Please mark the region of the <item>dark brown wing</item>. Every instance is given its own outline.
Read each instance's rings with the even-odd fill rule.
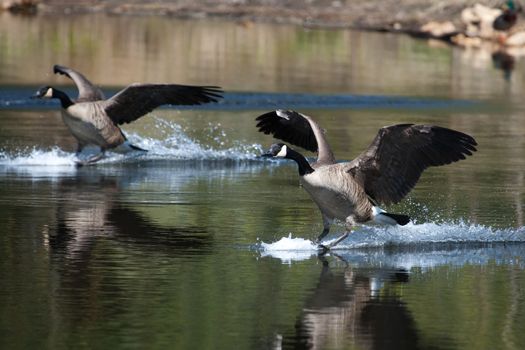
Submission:
[[[108,100],[104,102],[104,109],[107,115],[117,124],[129,123],[137,119],[150,112],[161,105],[198,105],[211,102],[217,102],[222,96],[222,91],[219,87],[209,86],[191,86],[172,84],[132,84],[119,92]]]
[[[424,170],[430,166],[440,166],[464,159],[476,151],[476,141],[470,136],[460,132],[442,127],[427,125],[400,124],[382,128],[366,151],[347,165],[347,171],[364,187],[367,194],[376,201],[383,204],[397,203],[414,187]]]
[[[79,93],[76,102],[91,102],[95,101],[104,100],[105,97],[101,89],[93,85],[85,76],[78,72],[73,69],[63,66],[58,65],[54,65],[53,70],[55,74],[61,74],[66,76],[70,78],[74,82],[78,89]]]
[[[316,138],[311,126],[307,119],[301,114],[295,111],[283,110],[275,110],[256,117],[257,125],[256,125],[260,132],[267,134],[271,134],[276,138],[313,152],[318,151],[318,146]]]

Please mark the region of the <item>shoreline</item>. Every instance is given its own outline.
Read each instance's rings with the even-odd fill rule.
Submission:
[[[302,0],[157,0],[153,2],[146,0],[0,0],[1,8],[6,9],[6,4],[19,4],[9,12],[20,14],[48,16],[64,16],[98,14],[113,16],[157,16],[195,20],[217,19],[237,22],[244,27],[256,22],[299,26],[314,29],[348,29],[403,34],[422,39],[435,39],[457,46],[468,48],[472,47],[492,51],[511,50],[513,55],[521,56],[525,55],[525,25],[521,19],[516,26],[516,16],[512,25],[512,29],[499,32],[493,28],[493,23],[498,15],[502,13],[502,0],[442,0],[430,3],[426,0],[312,0],[307,2]],[[518,2],[519,12],[523,12]]]
[[[146,15],[201,19],[208,18],[220,18],[244,22],[263,22],[298,25],[307,27],[362,30],[416,34],[424,34],[420,27],[432,21],[450,21],[458,28],[462,27],[460,15],[462,10],[477,3],[493,7],[501,5],[501,1],[444,0],[430,5],[428,1],[420,0],[367,0],[355,0],[350,2],[325,0],[313,0],[307,4],[300,0],[277,1],[273,0],[217,0],[212,2],[204,0],[176,0],[172,1],[160,0],[153,3],[145,1],[99,0],[17,0],[3,0],[4,8],[6,3],[18,3],[28,5],[38,3],[27,13],[64,15],[98,13],[105,13],[109,15],[118,15],[141,16]],[[23,12],[18,6],[16,12]]]

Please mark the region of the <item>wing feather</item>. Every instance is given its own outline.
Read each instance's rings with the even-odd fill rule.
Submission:
[[[318,148],[317,140],[310,124],[306,118],[298,112],[283,110],[276,110],[261,115],[256,118],[258,130],[266,134],[271,134],[276,138],[297,146],[301,147],[312,152],[316,152]]]
[[[77,87],[79,92],[77,97],[76,102],[92,102],[106,99],[101,89],[91,83],[84,75],[77,71],[68,67],[58,65],[54,65],[53,70],[55,74],[59,74],[64,75],[70,78],[74,82]]]
[[[377,202],[385,204],[397,203],[408,194],[418,181],[423,171],[430,166],[438,166],[452,163],[466,158],[475,152],[477,143],[474,138],[458,131],[437,126],[425,125],[399,124],[380,129],[377,135],[369,147],[359,156],[347,165],[346,171],[352,174],[357,181],[364,187],[367,194]]]
[[[222,91],[220,87],[210,86],[193,86],[173,84],[132,84],[119,92],[109,99],[104,102],[104,109],[107,115],[117,124],[129,123],[141,117],[162,105],[198,105],[206,103],[215,102],[222,98]]]

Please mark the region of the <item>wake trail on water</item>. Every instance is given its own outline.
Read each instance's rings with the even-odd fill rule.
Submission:
[[[502,250],[509,251],[505,245],[515,245],[519,247],[520,252],[525,253],[525,227],[513,228],[494,228],[482,225],[463,222],[456,223],[430,223],[416,224],[410,223],[404,226],[363,226],[352,232],[349,237],[329,251],[335,254],[342,254],[352,260],[359,256],[369,259],[374,256],[384,259],[385,255],[396,256],[410,254],[410,261],[419,260],[418,266],[427,265],[431,262],[435,262],[437,252],[447,251],[445,255],[449,260],[452,252],[456,252],[457,259],[462,260],[467,256],[466,251],[477,251],[473,257],[479,256],[479,251],[485,251],[489,246],[493,252],[495,246],[499,246],[498,251]],[[268,256],[280,259],[285,262],[298,261],[308,259],[320,252],[319,248],[313,241],[298,237],[294,237],[290,234],[271,243],[261,242],[256,246],[262,256]],[[326,240],[322,244],[328,244],[337,238]],[[413,258],[419,254],[425,257]],[[522,258],[521,263],[525,262]]]
[[[220,148],[221,141],[217,135],[212,137],[220,147],[206,146],[188,136],[184,131],[181,126],[175,123],[158,119],[155,126],[162,131],[163,139],[157,139],[141,136],[136,133],[127,133],[128,140],[134,145],[146,150],[148,152],[135,151],[124,153],[118,153],[108,150],[105,157],[96,164],[116,164],[134,162],[145,160],[199,160],[204,161],[209,160],[218,161],[225,160],[234,161],[257,160],[262,151],[262,147],[257,144],[249,144],[236,142],[230,147]],[[8,167],[12,168],[23,167],[74,168],[78,159],[86,159],[98,152],[96,148],[85,150],[78,158],[74,152],[66,152],[55,146],[49,149],[29,148],[7,152],[0,149],[0,167]]]

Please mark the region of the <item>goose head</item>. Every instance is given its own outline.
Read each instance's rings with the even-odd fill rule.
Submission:
[[[282,143],[277,143],[270,146],[269,150],[265,153],[261,155],[262,157],[285,158],[293,160],[297,163],[298,167],[299,175],[303,176],[314,172],[314,170],[304,156],[298,152],[292,149],[288,146]]]
[[[288,154],[289,148],[288,146],[282,143],[277,143],[271,145],[267,152],[261,155],[263,157],[271,157],[282,158],[286,158]]]
[[[44,86],[38,90],[35,94],[30,97],[36,99],[51,99],[55,98],[60,100],[62,108],[66,109],[75,103],[65,94],[65,93],[50,86]]]
[[[48,99],[50,99],[54,97],[54,89],[50,86],[45,86],[41,88],[35,93],[35,94],[31,96],[31,98]]]

